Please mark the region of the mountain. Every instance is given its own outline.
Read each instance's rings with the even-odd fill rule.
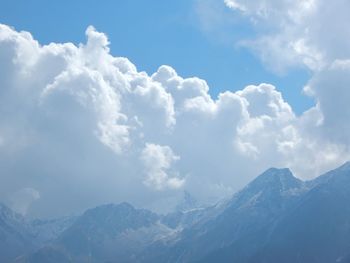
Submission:
[[[13,211],[4,204],[0,204],[0,262],[12,262],[15,260],[20,260],[22,256],[36,250],[41,246],[57,239],[60,234],[68,227],[72,224],[75,219],[74,217],[69,217],[50,220],[30,220],[19,214]]]
[[[69,216],[65,217],[57,218],[46,220],[36,219],[29,222],[31,230],[31,234],[34,241],[34,242],[40,246],[52,242],[57,239],[57,237],[61,235],[64,231],[74,223],[77,218],[76,216]]]
[[[173,230],[161,222],[161,216],[144,209],[137,209],[127,203],[122,203],[117,205],[111,204],[101,206],[88,210],[82,215],[58,237],[56,241],[51,244],[40,249],[28,257],[25,262],[115,262],[117,258],[119,262],[133,262],[137,254],[155,240],[160,239],[171,234]]]
[[[27,252],[34,248],[34,246],[32,243],[30,228],[27,222],[24,217],[14,212],[6,206],[0,203],[0,262],[10,262],[17,256]]]
[[[6,232],[11,242],[3,241],[2,246],[13,252],[17,247],[24,256],[17,258],[16,262],[38,263],[75,262],[231,262],[241,263],[294,262],[320,263],[327,262],[350,262],[350,162],[311,181],[304,182],[294,177],[289,169],[269,169],[257,177],[244,188],[229,199],[209,207],[196,208],[189,193],[184,199],[191,209],[180,209],[167,215],[159,215],[144,209],[138,209],[127,203],[105,205],[90,209],[76,218],[68,218],[49,222],[43,221],[29,222],[24,218],[4,208],[1,218],[8,218],[5,223],[0,224],[0,230],[7,228],[2,225],[10,225],[12,230]]]
[[[198,202],[188,191],[184,191],[183,194],[183,198],[177,205],[175,209],[178,212],[185,212],[200,207],[199,203]]]
[[[350,262],[350,208],[349,204],[350,198],[350,164],[346,163],[341,167],[311,181],[303,183],[293,179],[289,176],[282,176],[289,181],[284,191],[281,191],[280,198],[273,198],[274,194],[265,199],[259,200],[270,206],[264,206],[262,210],[255,206],[253,210],[260,215],[248,224],[251,230],[243,235],[236,241],[202,257],[198,262],[254,262],[258,263],[277,262],[306,262],[310,263],[337,262]],[[259,188],[270,189],[262,185],[268,181],[265,177],[266,173],[256,179],[248,188],[253,185],[260,185],[259,181],[263,183]],[[268,219],[265,215],[273,206],[276,213],[270,214]],[[279,184],[272,183],[275,179],[270,176],[271,182],[270,186]]]
[[[151,262],[159,258],[166,262],[170,257],[170,262],[187,262],[202,261],[215,262],[219,258],[221,263],[224,258],[215,251],[221,251],[226,248],[230,248],[230,254],[228,257],[231,261],[244,262],[249,255],[259,247],[264,237],[269,234],[271,227],[278,218],[296,202],[303,191],[303,182],[294,177],[288,169],[269,169],[249,184],[241,191],[234,195],[232,199],[220,205],[207,208],[200,220],[190,227],[183,230],[177,241],[171,244],[157,244],[157,246],[165,246],[161,249],[154,248],[143,260]],[[156,251],[164,251],[160,254]]]
[[[285,214],[282,218],[276,225],[269,241],[265,246],[257,255],[253,262],[289,262],[316,262],[320,263],[325,262],[350,262],[350,162],[337,169],[317,178],[314,183],[314,187],[307,192],[296,206]]]

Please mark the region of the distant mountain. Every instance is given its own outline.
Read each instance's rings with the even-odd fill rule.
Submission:
[[[32,243],[32,239],[29,225],[25,218],[18,214],[14,212],[3,204],[0,204],[0,262],[10,262],[19,255],[28,252],[35,247]]]
[[[69,227],[49,246],[44,247],[29,256],[25,262],[109,262],[133,262],[137,254],[153,242],[171,234],[173,230],[161,222],[161,217],[147,210],[141,209],[136,209],[128,203],[123,203],[116,205],[113,204],[101,206],[88,210],[81,216]]]
[[[181,234],[173,244],[157,244],[157,246],[164,246],[163,250],[155,248],[143,260],[151,262],[159,258],[166,262],[169,258],[174,262],[186,262],[201,261],[218,262],[222,262],[226,257],[222,257],[215,252],[229,248],[230,254],[227,256],[228,261],[239,262],[244,262],[255,250],[259,248],[265,236],[268,235],[274,222],[295,203],[303,192],[303,182],[294,177],[288,169],[270,169],[258,177],[241,191],[234,195],[232,199],[220,205],[207,208],[198,222],[189,228],[184,229]],[[160,254],[155,251],[166,251]]]
[[[70,216],[66,217],[58,218],[47,220],[42,220],[38,219],[30,221],[31,232],[33,239],[34,237],[34,242],[40,246],[55,241],[57,238],[59,236],[69,227],[74,223],[77,218],[76,216]]]
[[[183,198],[178,204],[175,209],[178,212],[184,212],[195,209],[201,206],[199,205],[198,201],[187,191],[184,191],[183,194]]]
[[[311,181],[304,182],[294,177],[288,169],[271,168],[256,178],[243,189],[228,200],[211,207],[196,208],[189,194],[184,200],[188,199],[191,208],[181,209],[167,215],[158,215],[145,209],[137,209],[126,203],[106,205],[90,209],[79,217],[43,223],[41,227],[36,226],[32,221],[28,223],[24,218],[5,208],[0,217],[8,219],[1,221],[0,230],[10,238],[2,239],[1,245],[9,251],[19,251],[24,255],[15,261],[32,263],[81,262],[234,262],[238,263],[297,262],[317,263],[330,262],[350,262],[350,162],[346,164]],[[40,243],[40,248],[34,245]],[[7,259],[13,257],[12,253]]]
[[[343,262],[350,262],[350,205],[350,163],[346,164],[312,181],[303,183],[298,180],[293,179],[290,173],[284,172],[275,173],[270,170],[257,178],[233,199],[237,200],[238,196],[249,194],[248,189],[264,189],[264,194],[260,194],[248,212],[249,218],[238,220],[249,229],[243,233],[231,233],[231,237],[236,236],[235,241],[201,257],[197,262],[254,262],[258,263],[279,262],[291,263],[298,262],[316,263]],[[231,224],[226,225],[226,230],[230,229],[234,223],[231,219]],[[280,174],[280,185],[276,176],[270,176]],[[221,222],[220,227],[226,224]],[[241,216],[245,212],[240,211]]]
[[[289,169],[273,169],[268,170],[259,176],[245,188],[234,196],[223,213],[212,222],[213,228],[210,233],[223,243],[217,243],[215,250],[204,256],[200,255],[198,259],[203,262],[210,262],[216,258],[220,259],[223,262],[234,260],[234,262],[247,262],[251,256],[257,250],[259,250],[271,233],[275,223],[288,211],[297,204],[299,200],[306,190],[303,182],[293,176]]]
[[[75,218],[71,217],[61,218],[53,220],[30,220],[12,210],[3,204],[0,204],[0,262],[12,262],[15,260],[20,260],[22,256],[36,250],[42,245],[50,243],[50,241],[56,240],[61,233],[74,222]]]

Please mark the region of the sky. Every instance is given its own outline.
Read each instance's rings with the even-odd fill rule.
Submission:
[[[304,180],[311,179],[350,160],[350,107],[348,102],[350,98],[350,32],[347,23],[350,4],[343,0],[335,0],[330,4],[324,0],[261,0],[202,0],[182,1],[56,1],[0,1],[0,200],[20,213],[35,217],[54,217],[80,212],[87,208],[106,203],[127,201],[139,207],[145,207],[160,212],[172,211],[186,190],[203,204],[213,203],[223,198],[227,198],[243,187],[258,174],[271,167],[289,167],[295,176]]]
[[[314,104],[314,100],[302,93],[302,89],[309,77],[308,69],[301,67],[288,71],[276,73],[265,67],[253,53],[236,44],[242,38],[252,38],[256,31],[241,17],[234,14],[232,10],[227,9],[223,1],[209,0],[149,1],[97,1],[91,0],[83,1],[71,1],[65,0],[53,3],[42,0],[27,1],[23,0],[1,0],[0,22],[13,26],[18,30],[25,30],[31,32],[35,38],[43,44],[47,44],[51,42],[72,42],[76,44],[84,42],[85,37],[83,33],[88,26],[92,25],[98,30],[108,35],[110,41],[111,54],[129,58],[139,69],[151,74],[161,65],[170,65],[175,68],[180,75],[186,77],[196,76],[205,79],[210,87],[210,94],[217,96],[220,91],[241,89],[250,84],[271,83],[283,92],[285,99],[292,105],[295,112],[299,114]]]

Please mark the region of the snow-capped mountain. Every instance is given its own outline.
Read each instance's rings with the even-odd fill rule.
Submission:
[[[46,231],[44,226],[34,228],[37,232],[33,231],[33,224],[6,208],[1,214],[1,218],[8,218],[6,222],[15,230],[15,236],[25,236],[29,243],[20,243],[23,249],[19,251],[24,255],[17,258],[16,262],[30,262],[34,263],[49,262],[208,262],[324,262],[349,262],[350,258],[350,169],[350,162],[309,182],[304,182],[294,177],[290,170],[271,168],[256,178],[243,189],[226,201],[210,207],[186,209],[165,215],[159,215],[144,209],[138,209],[127,203],[104,205],[88,210],[79,217],[53,223],[54,228],[48,222],[46,226],[53,233],[40,248],[34,246],[38,231],[42,237]],[[4,244],[8,247],[19,243],[12,242]]]
[[[253,262],[262,262],[261,259],[265,262],[277,262],[282,260],[287,263],[290,262],[350,262],[350,163],[347,163],[337,169],[329,172],[319,177],[312,183],[313,187],[307,192],[302,197],[298,204],[288,211],[276,224],[265,246],[257,254]]]
[[[161,249],[157,251],[165,251],[162,256],[156,253],[157,249],[152,250],[144,259],[151,262],[159,258],[166,262],[170,257],[173,262],[189,262],[201,260],[208,256],[210,260],[213,260],[211,254],[216,257],[215,252],[227,247],[231,247],[230,250],[235,251],[231,257],[234,262],[245,258],[245,254],[249,254],[261,244],[263,237],[267,235],[275,221],[296,202],[303,191],[303,182],[294,177],[288,169],[269,169],[254,180],[229,200],[219,205],[207,208],[202,214],[201,218],[189,228],[185,228],[174,243],[160,244],[156,245],[165,247]]]
[[[51,262],[83,262],[113,262],[117,259],[121,262],[132,262],[139,253],[154,241],[171,235],[174,230],[161,222],[161,216],[144,209],[136,209],[128,203],[123,203],[116,205],[112,204],[100,206],[86,211],[51,244],[40,249],[28,257],[25,262],[47,262],[47,258],[52,258]]]

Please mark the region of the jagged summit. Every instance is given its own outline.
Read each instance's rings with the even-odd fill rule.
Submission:
[[[11,221],[24,222],[24,217],[20,214],[14,211],[6,205],[2,203],[0,203],[0,220],[3,221]]]
[[[84,217],[86,217],[98,215],[104,216],[107,214],[111,216],[117,213],[117,214],[122,213],[126,214],[135,213],[136,209],[142,211],[142,209],[137,209],[129,203],[127,202],[122,202],[120,203],[115,204],[113,203],[100,205],[90,209],[86,210],[83,214]]]
[[[98,206],[94,208],[87,210],[75,223],[72,227],[78,227],[81,229],[91,230],[91,225],[99,229],[104,228],[107,232],[112,230],[119,231],[128,227],[135,228],[140,227],[144,225],[148,225],[154,222],[158,219],[158,215],[157,215],[150,211],[143,209],[137,209],[127,202],[125,202],[118,204],[109,204]]]
[[[268,169],[257,177],[257,178],[270,177],[291,177],[295,178],[294,177],[292,173],[289,168],[277,168],[273,167]]]
[[[199,205],[197,200],[187,191],[185,190],[183,193],[183,197],[182,199],[176,207],[175,210],[179,212],[185,212],[193,209],[198,208]]]
[[[234,211],[239,208],[249,209],[263,205],[264,209],[269,206],[273,211],[277,206],[277,211],[281,203],[284,203],[287,199],[291,201],[294,199],[304,191],[304,182],[293,176],[291,171],[287,168],[270,168],[258,176],[240,191],[233,195],[233,197],[223,205],[226,207]]]
[[[300,187],[302,183],[302,181],[294,176],[290,170],[291,169],[285,168],[280,169],[278,168],[270,168],[261,174],[257,177],[249,184],[248,184],[247,188],[259,188],[263,189],[267,187],[269,188],[272,187],[277,187],[284,191],[291,189]]]

